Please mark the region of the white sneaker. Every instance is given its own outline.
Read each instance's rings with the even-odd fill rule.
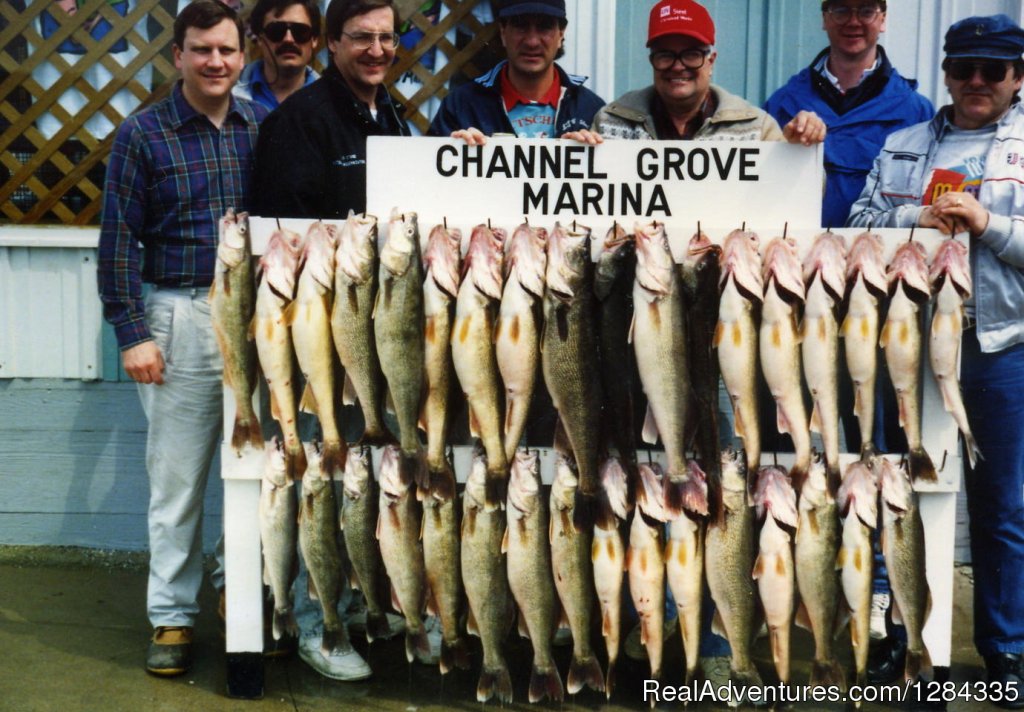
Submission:
[[[370,677],[372,673],[370,666],[347,641],[335,647],[325,655],[322,649],[322,635],[319,634],[301,639],[299,645],[299,655],[301,659],[322,675],[329,678],[342,681],[355,681],[364,680]]]
[[[870,638],[877,640],[883,639],[887,637],[886,621],[886,614],[890,605],[891,599],[890,594],[884,593],[875,593],[872,597],[870,616]]]
[[[430,648],[430,653],[429,657],[417,649],[416,656],[416,662],[427,665],[435,665],[439,663],[442,643],[442,627],[438,616],[427,616],[424,621],[424,626],[429,644]]]

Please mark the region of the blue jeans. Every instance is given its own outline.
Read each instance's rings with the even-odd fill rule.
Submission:
[[[996,353],[981,353],[974,328],[963,333],[961,380],[969,423],[984,458],[965,477],[970,519],[970,541],[975,582],[974,597],[974,633],[976,649],[984,656],[1000,653],[1019,654],[1024,652],[1024,344],[1019,344]]]

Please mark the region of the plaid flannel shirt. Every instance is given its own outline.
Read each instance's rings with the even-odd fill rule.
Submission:
[[[248,209],[258,123],[268,112],[265,107],[232,97],[229,112],[219,129],[185,100],[180,80],[169,97],[126,119],[117,132],[106,173],[99,251],[98,283],[105,319],[114,326],[120,350],[152,339],[145,321],[142,287],[143,281],[166,287],[207,287],[213,282],[219,219],[229,208]]]

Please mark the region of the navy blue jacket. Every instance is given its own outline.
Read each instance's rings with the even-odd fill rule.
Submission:
[[[868,174],[888,135],[897,130],[930,119],[935,113],[930,101],[916,91],[917,81],[903,78],[890,63],[882,48],[878,47],[880,62],[878,69],[856,89],[841,95],[814,67],[827,52],[828,47],[816,57],[809,67],[795,75],[769,98],[763,108],[784,127],[800,110],[814,111],[828,125],[824,148],[824,162],[826,182],[822,213],[822,227],[839,227],[845,225],[852,205],[861,194]]]
[[[486,74],[457,88],[445,97],[429,128],[428,135],[447,137],[454,131],[474,127],[489,136],[499,133],[515,134],[514,130],[503,103],[499,76],[508,61],[502,61]],[[590,128],[595,114],[606,103],[593,92],[582,85],[586,77],[568,74],[555,63],[563,92],[556,112],[555,138],[569,132]]]

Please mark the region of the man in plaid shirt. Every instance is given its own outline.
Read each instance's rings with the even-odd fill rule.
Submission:
[[[147,600],[148,616],[155,630],[146,658],[146,670],[165,677],[185,673],[191,664],[192,629],[198,612],[197,596],[202,577],[201,525],[207,476],[220,438],[222,414],[222,360],[213,334],[207,293],[214,276],[219,218],[230,208],[247,209],[258,124],[268,110],[230,95],[243,67],[243,27],[235,11],[216,0],[194,0],[175,19],[173,55],[182,76],[169,97],[128,118],[118,130],[108,165],[100,241],[98,279],[105,317],[114,327],[126,372],[137,384],[149,425],[146,457],[151,493],[148,519],[151,556]],[[223,587],[223,565],[213,574],[214,586]],[[144,300],[142,282],[154,285]]]

